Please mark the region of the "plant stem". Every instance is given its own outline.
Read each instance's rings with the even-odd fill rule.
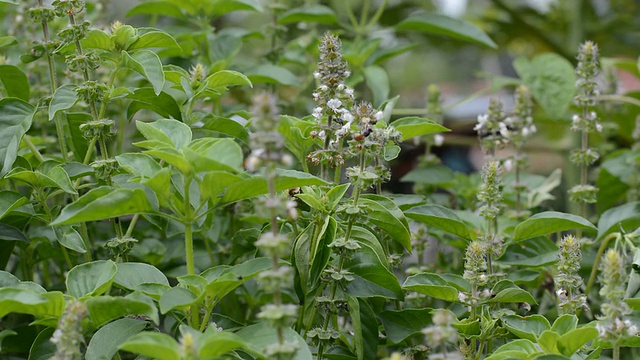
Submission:
[[[589,293],[595,281],[596,276],[598,269],[599,263],[602,257],[608,243],[612,239],[617,238],[621,234],[616,232],[617,233],[612,233],[606,236],[603,240],[598,250],[589,279],[587,283],[586,289],[584,294],[589,297]]]
[[[194,275],[195,273],[194,255],[193,246],[193,223],[190,200],[190,189],[191,177],[186,177],[184,184],[184,210],[183,223],[185,227],[185,247],[186,253],[187,275]]]

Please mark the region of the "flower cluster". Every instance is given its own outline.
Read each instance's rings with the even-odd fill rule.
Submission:
[[[537,132],[537,128],[533,123],[532,110],[533,109],[531,95],[527,87],[521,84],[516,90],[514,102],[516,103],[512,115],[507,117],[503,122],[499,124],[501,134],[508,139],[516,148],[521,148],[531,136]]]
[[[479,115],[477,118],[477,123],[473,130],[477,132],[484,150],[489,155],[494,156],[496,150],[501,148],[508,143],[508,128],[505,122],[506,116],[504,111],[502,102],[497,99],[491,99],[487,114]]]
[[[630,336],[636,336],[638,332],[638,328],[629,321],[623,318],[630,314],[631,310],[627,304],[623,300],[625,292],[627,273],[625,267],[625,261],[616,249],[610,249],[604,254],[600,269],[600,281],[603,285],[600,291],[600,295],[604,298],[605,302],[601,308],[603,315],[599,318],[599,322],[597,328],[601,336],[606,339],[615,343],[624,338]]]
[[[554,279],[556,286],[556,293],[559,303],[558,302],[559,313],[564,314],[572,314],[582,308],[587,309],[586,296],[580,293],[580,288],[583,284],[583,280],[578,273],[582,256],[579,240],[572,235],[566,235],[558,244],[560,249],[556,266],[557,273]]]
[[[432,349],[440,347],[443,352],[447,352],[445,347],[447,343],[456,343],[458,339],[457,331],[451,324],[457,320],[451,311],[440,309],[435,311],[432,318],[433,325],[422,329],[422,332],[425,337],[427,345]]]
[[[84,343],[84,338],[82,332],[82,320],[88,315],[88,311],[86,305],[79,301],[73,301],[68,303],[63,314],[59,320],[58,327],[54,332],[50,341],[56,346],[56,351],[54,355],[51,359],[56,360],[79,360],[83,358],[81,347]]]
[[[473,288],[476,289],[481,286],[486,285],[489,279],[486,274],[487,270],[487,263],[485,257],[485,247],[480,241],[472,241],[466,249],[465,258],[464,271],[463,278],[472,284]],[[476,304],[479,298],[477,293],[471,292],[471,300],[466,294],[462,293],[459,296],[459,300],[465,303]]]

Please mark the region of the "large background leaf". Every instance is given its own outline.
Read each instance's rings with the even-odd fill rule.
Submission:
[[[4,176],[11,168],[17,156],[20,143],[24,135],[31,126],[36,109],[34,106],[22,100],[15,98],[5,98],[0,101],[0,160],[3,164],[0,170],[0,177]]]

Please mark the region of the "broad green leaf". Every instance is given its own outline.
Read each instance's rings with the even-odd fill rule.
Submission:
[[[106,295],[93,297],[89,298],[86,302],[90,317],[95,326],[99,327],[106,323],[119,318],[131,315],[143,315],[152,320],[155,324],[159,324],[158,310],[152,298],[141,293],[136,292],[124,297],[115,297]]]
[[[200,297],[202,298],[206,296],[212,300],[214,305],[218,302],[225,296],[236,288],[265,270],[271,268],[272,264],[271,260],[263,257],[250,260],[238,265],[222,270],[219,276],[216,276],[215,271],[206,271],[201,275],[209,281]]]
[[[386,71],[381,67],[376,65],[372,65],[364,68],[364,74],[366,83],[373,95],[373,105],[376,107],[380,106],[383,102],[387,100],[389,96],[390,88],[389,79]],[[409,139],[403,135],[404,139]]]
[[[130,290],[137,290],[139,285],[153,283],[170,286],[166,276],[158,269],[152,265],[144,263],[128,262],[126,263],[117,263],[117,273],[114,282],[117,285]]]
[[[0,81],[3,85],[6,92],[9,97],[15,97],[25,101],[29,101],[30,93],[30,85],[26,74],[19,68],[13,65],[0,65]]]
[[[181,19],[186,18],[183,13],[180,7],[169,2],[165,1],[152,1],[150,2],[146,2],[140,3],[131,8],[126,14],[127,17],[137,15],[161,15],[173,17]]]
[[[141,332],[130,337],[123,343],[119,345],[119,349],[142,355],[151,358],[161,360],[180,360],[182,351],[177,341],[167,334],[155,332]]]
[[[141,332],[147,325],[146,321],[128,318],[123,318],[110,323],[98,329],[92,337],[87,347],[85,358],[87,360],[97,360],[112,359],[117,352],[119,347],[132,336]]]
[[[572,314],[564,314],[556,319],[552,325],[551,330],[561,335],[563,335],[575,329],[576,329],[578,323],[578,319],[576,315]]]
[[[546,237],[538,237],[515,244],[510,245],[506,250],[503,256],[499,259],[498,263],[508,265],[534,267],[536,268],[550,265],[558,261],[558,249],[557,245]]]
[[[102,186],[88,192],[77,200],[64,208],[58,217],[52,223],[52,225],[60,225],[101,220],[127,215],[139,213],[153,213],[154,210],[142,189],[119,189],[107,186]]]
[[[358,360],[372,359],[377,357],[378,333],[378,322],[375,314],[370,305],[364,299],[360,299],[352,296],[348,296],[347,300],[349,307],[349,312],[353,327],[354,343]]]
[[[182,114],[179,106],[174,98],[165,92],[160,92],[157,96],[152,88],[140,88],[135,90],[132,94],[127,95],[127,98],[132,100],[127,109],[127,117],[129,122],[138,111],[143,109],[150,110],[166,118],[173,118],[178,120],[182,120]]]
[[[579,216],[571,214],[552,211],[547,211],[534,215],[517,225],[514,231],[514,241],[519,241],[553,233],[576,229],[588,229],[597,230],[595,226],[585,219]]]
[[[20,143],[24,134],[28,131],[31,126],[37,108],[28,103],[16,98],[5,98],[0,100],[0,162],[3,164],[0,170],[0,178],[10,171],[16,159]]]
[[[178,170],[184,175],[189,176],[193,175],[194,169],[190,162],[184,155],[182,151],[170,148],[155,148],[157,149],[148,150],[143,152],[157,158],[174,167]],[[144,142],[134,143],[134,145],[143,147],[151,143],[155,143],[150,145],[155,146],[159,145],[164,146],[164,144],[158,143],[154,141]]]
[[[196,294],[184,288],[175,287],[163,293],[160,299],[159,304],[161,313],[164,314],[174,309],[181,309],[191,305],[196,302],[197,298]]]
[[[503,354],[509,352],[520,352],[526,355],[529,355],[537,353],[540,351],[537,347],[535,343],[529,340],[525,339],[517,339],[508,342],[500,347],[494,351],[493,355],[499,354]],[[492,360],[507,359],[503,357],[496,357],[492,356],[486,358],[487,360],[492,359]],[[523,359],[528,359],[528,357],[523,357]]]
[[[455,180],[454,173],[449,167],[441,165],[432,165],[425,167],[419,167],[412,170],[402,177],[399,181],[406,182],[413,182],[415,183],[432,185],[436,186],[449,184]]]
[[[203,123],[202,129],[211,130],[223,134],[231,136],[243,141],[245,143],[249,144],[249,134],[246,128],[241,124],[233,119],[221,117],[211,114],[202,119]]]
[[[515,315],[509,315],[503,318],[503,323],[508,330],[516,336],[522,339],[527,339],[536,343],[539,335],[545,331],[550,330],[551,326],[548,320],[543,315],[534,315],[523,317]]]
[[[76,161],[82,163],[88,150],[88,142],[84,136],[84,132],[80,130],[80,126],[93,119],[92,115],[88,113],[74,113],[64,112],[62,116],[63,122],[65,118],[69,128],[70,137],[68,143],[69,147],[73,154]]]
[[[0,288],[0,317],[3,317],[8,314],[13,312],[24,313],[29,313],[31,306],[46,304],[48,300],[39,293],[29,289],[17,288]]]
[[[88,165],[83,164],[78,162],[72,162],[68,162],[63,165],[62,166],[65,171],[70,179],[73,180],[86,176],[93,175],[95,171],[93,167]]]
[[[290,9],[278,17],[278,24],[286,24],[304,22],[328,24],[333,24],[337,22],[337,17],[334,11],[329,7],[321,5],[308,5]]]
[[[421,333],[421,331],[432,323],[431,319],[432,317],[432,309],[428,308],[423,308],[421,309],[385,310],[378,314],[384,327],[386,336],[392,343],[396,344],[401,342],[413,335]]]
[[[266,347],[270,345],[278,342],[277,330],[269,325],[265,320],[256,324],[245,327],[235,333],[246,342],[256,354],[265,354]],[[295,344],[298,348],[298,350],[292,359],[295,360],[313,360],[314,358],[305,340],[295,331],[289,328],[285,328],[283,332],[285,341]],[[265,358],[264,355],[261,356],[261,358]]]
[[[519,58],[514,61],[514,67],[525,85],[530,89],[533,96],[536,100],[551,118],[561,118],[566,112],[573,98],[576,78],[574,69],[571,63],[561,56],[553,53],[546,53],[537,56],[531,60],[524,58]]]
[[[544,330],[538,338],[538,344],[544,352],[549,353],[555,354],[559,354],[560,352],[557,346],[558,341],[560,337],[558,334],[549,330]]]
[[[76,298],[80,298],[88,296],[95,296],[100,295],[109,289],[115,278],[117,270],[116,264],[110,260],[99,260],[78,265],[71,269],[68,274],[66,280],[67,290],[70,295]]]
[[[391,47],[379,48],[374,51],[365,62],[366,65],[373,64],[380,65],[385,62],[397,56],[412,50],[419,45],[414,43],[413,44],[409,44]]]
[[[195,172],[223,171],[238,172],[242,170],[243,164],[243,155],[242,148],[232,139],[224,138],[220,139],[212,138],[203,138],[195,140],[183,149],[185,156],[192,165]]]
[[[396,25],[396,29],[401,30],[413,30],[432,34],[448,36],[453,38],[478,44],[486,46],[490,48],[496,49],[497,45],[489,36],[480,29],[471,23],[438,14],[430,13],[419,13],[411,15],[406,19]]]
[[[21,194],[13,191],[4,190],[0,192],[0,219],[1,219],[8,214],[13,210],[25,204],[29,203],[29,199],[25,197]]]
[[[197,0],[190,0],[202,7],[206,14],[210,16],[213,15],[219,16],[235,11],[255,11],[259,12],[263,11],[263,8],[258,0],[207,0],[203,1]],[[183,2],[180,0],[170,0],[174,2],[181,3]]]
[[[128,51],[140,49],[156,49],[158,48],[175,50],[179,51],[183,50],[172,36],[162,31],[151,31],[146,33],[139,36],[137,41],[136,41],[128,47]]]
[[[50,169],[46,174],[58,187],[67,193],[77,195],[77,192],[74,187],[68,174],[64,169],[62,165],[58,165]]]
[[[201,182],[199,180],[201,198],[207,200],[223,196],[227,189],[227,188],[236,183],[242,182],[246,180],[246,178],[224,171],[213,171],[205,174]]]
[[[0,331],[0,352],[2,352],[2,343],[5,338],[11,336],[17,335],[18,333],[12,330],[4,330]]]
[[[299,85],[299,81],[294,74],[287,69],[286,68],[270,64],[264,64],[247,71],[246,74],[249,79],[254,83],[266,83],[293,86]]]
[[[62,226],[58,227],[53,227],[56,232],[58,242],[63,246],[68,249],[75,251],[79,253],[86,253],[88,249],[86,248],[85,243],[81,236],[73,227],[69,226]]]
[[[404,294],[396,276],[389,270],[387,266],[380,257],[380,245],[370,242],[364,242],[364,238],[360,237],[359,242],[361,248],[356,251],[356,254],[345,262],[345,268],[354,274],[354,280],[347,285],[347,293],[354,296],[361,297],[382,297],[394,299],[402,299]]]
[[[99,49],[107,51],[113,51],[111,36],[104,31],[97,29],[93,29],[88,31],[85,37],[81,42],[85,48],[94,49]]]
[[[7,175],[7,178],[18,180],[29,184],[34,187],[48,187],[59,188],[68,193],[77,194],[68,176],[60,164],[59,165],[49,170],[46,174],[38,170],[34,171],[26,170],[25,169],[16,167]]]
[[[601,239],[606,235],[612,232],[618,231],[622,227],[628,231],[637,228],[640,223],[640,202],[632,202],[607,210],[601,215],[598,224],[598,232],[597,239]]]
[[[395,129],[401,133],[404,140],[408,140],[414,137],[430,134],[450,131],[449,129],[429,119],[417,117],[406,117],[393,121],[391,124]]]
[[[589,342],[597,337],[599,333],[597,329],[593,327],[583,327],[572,330],[565,334],[560,336],[557,343],[557,347],[560,352],[564,355],[570,357],[578,350],[583,346]]]
[[[127,51],[122,51],[122,59],[121,66],[129,68],[141,75],[150,82],[154,90],[155,95],[159,95],[161,93],[165,80],[161,59],[155,53],[149,50],[139,50],[130,55]]]
[[[268,192],[267,183],[263,176],[253,176],[241,182],[230,185],[222,198],[222,203],[231,203],[240,200],[246,199],[265,194]],[[329,185],[326,181],[307,173],[294,170],[285,170],[281,169],[277,171],[276,184],[276,190],[281,191],[304,186],[316,186]]]
[[[22,231],[15,227],[8,225],[0,223],[0,240],[9,241],[20,241],[26,243],[30,243],[29,239]],[[9,245],[8,247],[5,243],[5,250],[9,250],[7,256],[9,256],[12,252]]]
[[[48,114],[49,122],[56,116],[58,112],[62,111],[67,110],[74,106],[78,100],[78,96],[75,90],[75,85],[70,84],[66,84],[57,88],[53,96],[49,105]]]
[[[198,358],[203,360],[208,359],[215,359],[235,349],[249,349],[249,345],[239,336],[230,332],[225,332],[209,331],[202,336],[199,340],[198,353]]]
[[[46,328],[39,333],[35,339],[29,350],[29,356],[28,360],[48,360],[52,358],[55,354],[56,350],[56,345],[50,341],[53,334],[56,326],[50,328]]]
[[[177,149],[177,150],[181,149],[190,143],[192,138],[192,132],[188,125],[173,119],[161,119],[148,123],[140,121],[135,122],[137,128],[147,140],[156,141],[169,148]]]
[[[411,253],[411,236],[408,224],[401,210],[397,208],[392,201],[382,196],[369,196],[360,198],[360,203],[365,206],[369,221],[390,235],[393,240],[399,243]]]
[[[236,71],[226,70],[221,70],[207,77],[203,82],[207,88],[213,89],[237,85],[245,85],[253,87],[252,83],[247,76],[241,73]]]
[[[1,36],[0,39],[0,48],[7,47],[15,45],[19,44],[18,43],[17,39],[13,36]]]
[[[421,273],[408,277],[403,284],[404,289],[415,291],[424,294],[433,298],[440,299],[451,302],[458,302],[458,295],[459,291],[454,287],[449,285],[445,280],[436,274],[428,273]]]
[[[536,360],[572,360],[570,359],[572,358],[561,355],[553,354],[548,354],[544,355],[541,355],[534,358]]]
[[[150,178],[152,177],[161,170],[161,166],[149,155],[138,153],[126,153],[116,156],[116,159],[121,168],[135,176],[138,176]]]
[[[493,287],[492,292],[496,295],[490,299],[489,303],[522,303],[537,304],[537,303],[530,293],[522,289],[509,280],[502,280]]]
[[[433,204],[429,204],[412,208],[404,214],[414,220],[425,224],[459,236],[465,239],[472,239],[469,229],[465,223],[454,213],[450,210],[441,206]]]

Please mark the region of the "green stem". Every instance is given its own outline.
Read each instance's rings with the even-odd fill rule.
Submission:
[[[130,223],[124,236],[127,237],[131,237],[133,231],[138,220],[140,215],[138,214],[134,214]]]
[[[599,263],[602,257],[608,243],[612,239],[616,238],[621,234],[616,232],[617,233],[612,233],[606,236],[603,240],[598,250],[592,270],[586,287],[585,294],[587,296],[589,296],[590,291],[595,281],[596,276],[598,269]]]
[[[28,147],[39,162],[44,162],[45,160],[41,154],[35,146],[31,141],[29,137],[30,136],[25,136],[24,135],[23,140],[27,146]]]

